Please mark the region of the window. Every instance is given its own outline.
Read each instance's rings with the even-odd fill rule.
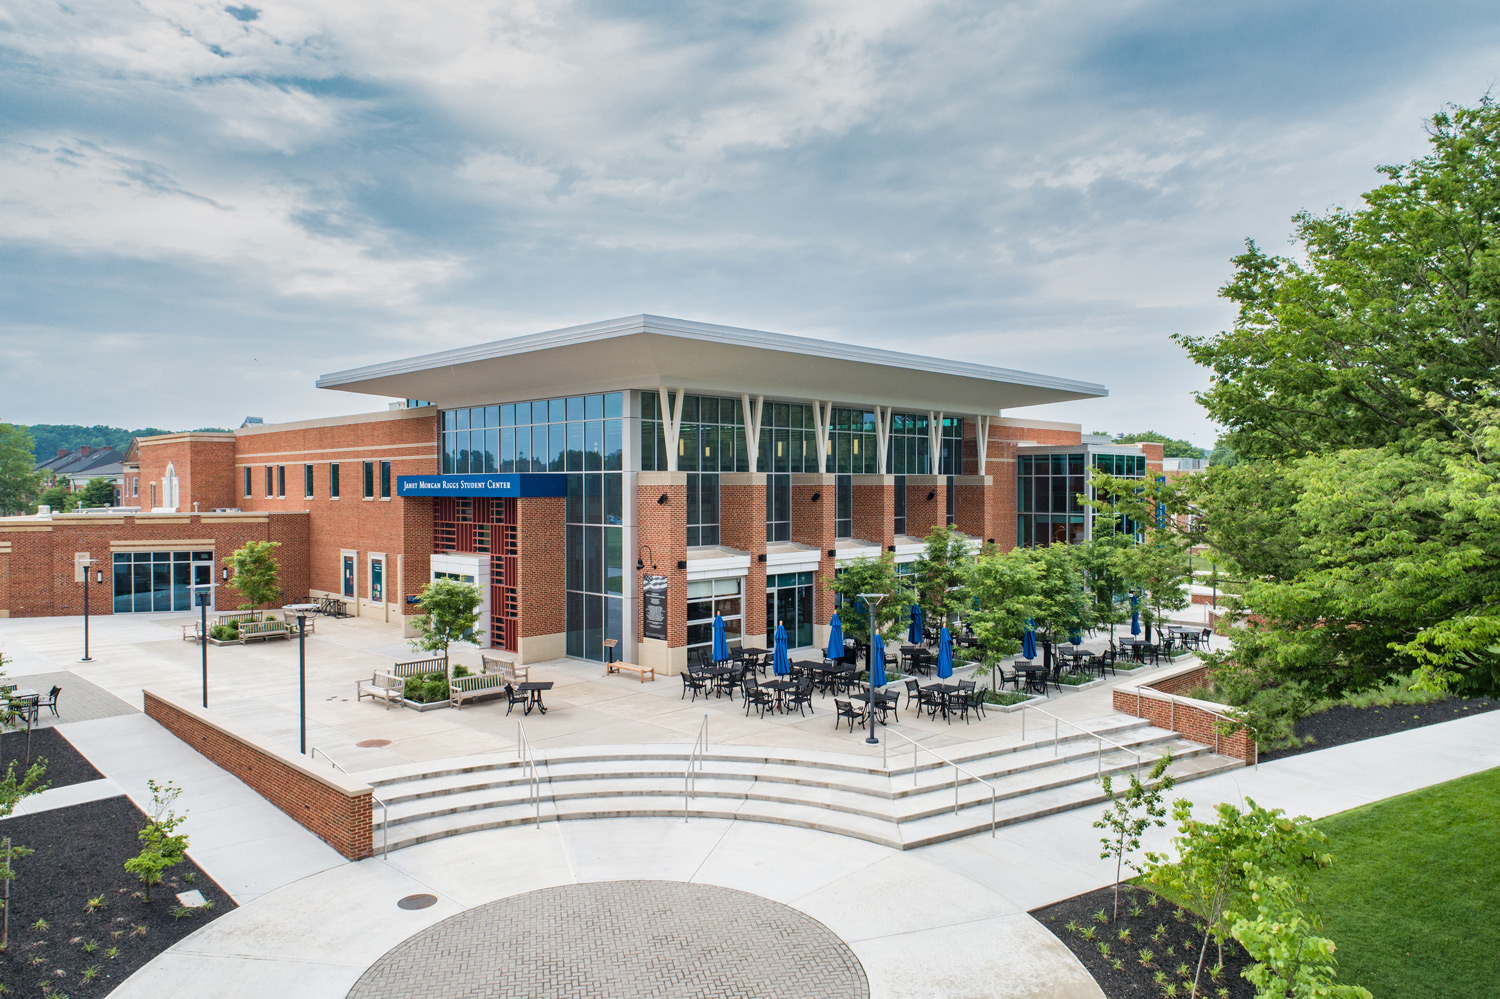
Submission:
[[[363,495],[365,499],[370,499],[374,497],[374,463],[369,461],[363,462]]]
[[[264,474],[265,494],[266,498],[271,498],[274,496],[273,487],[273,467],[268,465],[264,469]]]
[[[335,499],[339,498],[340,492],[340,464],[335,462],[330,464],[330,498]]]
[[[391,461],[382,461],[380,464],[380,495],[382,499],[387,499],[391,498]]]
[[[371,559],[370,566],[369,599],[373,602],[381,602],[383,598],[383,559]]]
[[[304,476],[305,496],[312,499],[314,495],[314,476],[312,463],[304,465]]]
[[[150,487],[150,493],[151,505],[154,509],[157,505],[156,498],[157,496],[156,485],[153,481]]]
[[[853,492],[852,494],[853,474],[837,474],[835,478],[836,505],[835,510],[835,538],[852,538],[852,530]]]
[[[726,639],[731,648],[740,646],[743,629],[742,580],[738,578],[724,578],[715,580],[691,581],[687,583],[687,660],[690,665],[709,662],[712,655],[713,618],[716,612],[724,619]]]
[[[244,470],[244,497],[249,498],[252,493],[252,475],[250,466],[246,466]]]
[[[907,524],[906,511],[907,507],[906,486],[906,475],[897,473],[894,477],[894,502],[893,506],[894,534],[900,536],[907,534]]]
[[[687,533],[686,542],[689,547],[704,545],[717,545],[719,541],[719,474],[694,472],[687,474]]]
[[[277,466],[277,495],[283,499],[286,494],[286,477],[284,464]]]
[[[782,473],[769,473],[767,477],[766,525],[768,542],[789,541],[791,536],[791,475]]]

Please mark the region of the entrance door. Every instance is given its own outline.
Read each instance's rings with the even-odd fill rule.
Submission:
[[[214,591],[212,577],[213,567],[212,563],[198,562],[193,564],[193,588],[195,593],[203,595],[193,601],[196,607],[200,600],[206,601],[212,610]]]
[[[812,572],[800,573],[787,573],[767,576],[766,602],[767,608],[767,643],[773,642],[776,625],[781,623],[786,629],[789,648],[807,647],[813,645],[813,576]]]
[[[351,599],[355,597],[355,556],[345,555],[343,559],[343,597]]]

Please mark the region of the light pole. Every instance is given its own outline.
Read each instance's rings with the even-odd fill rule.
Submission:
[[[84,647],[81,662],[89,662],[93,661],[89,654],[89,591],[90,575],[95,571],[91,567],[97,562],[92,558],[81,560],[79,564],[83,567],[84,599]],[[98,582],[102,585],[102,570],[98,570]]]
[[[307,751],[306,732],[306,691],[305,668],[305,624],[307,615],[317,610],[317,604],[289,604],[283,608],[284,612],[294,614],[298,622],[299,652],[299,716],[300,752],[306,756]]]
[[[206,611],[211,598],[211,586],[201,586],[196,588],[196,594],[200,609],[200,619],[199,640],[201,655],[202,696],[202,707],[207,709],[207,648],[208,630],[206,620]]]
[[[888,597],[889,593],[860,593],[859,598],[864,601],[869,609],[870,632],[869,651],[869,682],[867,686],[868,700],[868,714],[870,721],[870,733],[865,741],[872,746],[880,743],[875,734],[875,688],[873,681],[875,672],[874,641],[877,635],[876,628],[876,611],[880,601]]]

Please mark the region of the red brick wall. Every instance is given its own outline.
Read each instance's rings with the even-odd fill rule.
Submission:
[[[638,551],[633,555],[646,563],[641,574],[662,575],[668,577],[668,646],[672,648],[686,647],[686,570],[677,568],[678,563],[686,560],[686,473],[653,472],[641,474],[637,487]],[[635,625],[638,639],[644,638],[642,616],[637,612]],[[665,493],[668,502],[662,505],[657,499]],[[626,553],[627,561],[633,553]]]
[[[206,541],[215,553],[216,606],[223,610],[238,606],[239,596],[220,582],[222,560],[250,540],[280,542],[276,555],[283,589],[295,599],[306,595],[308,586],[309,520],[305,513],[252,516],[226,515],[145,514],[120,516],[55,515],[51,521],[0,525],[0,542],[9,542],[10,552],[0,551],[0,609],[15,617],[82,614],[83,584],[74,580],[74,554],[87,551],[105,574],[103,585],[91,584],[89,595],[90,614],[110,614],[113,607],[111,542],[155,542]]]
[[[347,790],[333,785],[314,774],[311,765],[256,745],[207,712],[172,703],[151,692],[143,691],[145,713],[219,767],[228,771],[351,861],[372,856],[372,790],[351,779]]]
[[[792,476],[791,501],[792,516],[791,541],[815,547],[819,552],[819,565],[814,582],[814,621],[818,624],[826,624],[832,619],[833,599],[828,587],[834,576],[835,561],[827,553],[835,548],[835,476],[830,474],[799,473]],[[815,492],[820,498],[815,502],[811,499]],[[746,614],[755,610],[747,606]]]
[[[1242,728],[1227,736],[1216,733],[1216,727],[1224,722],[1209,710],[1185,703],[1153,698],[1146,694],[1138,695],[1131,689],[1116,689],[1113,693],[1113,706],[1116,711],[1149,720],[1154,726],[1176,732],[1188,739],[1214,748],[1216,752],[1252,764],[1256,758],[1255,744],[1248,731]],[[1204,666],[1142,686],[1182,697],[1189,690],[1209,684],[1210,667]],[[1227,706],[1219,713],[1227,713]]]
[[[560,634],[566,630],[566,570],[565,497],[530,497],[517,500],[518,579],[518,631],[521,638]]]
[[[995,506],[991,501],[991,496],[998,484],[994,477],[986,476],[991,482],[987,485],[979,481],[965,482],[964,478],[979,479],[975,476],[959,478],[955,483],[955,507],[954,511],[955,527],[969,536],[978,538],[983,542],[1000,541],[998,528],[994,521]]]
[[[178,477],[178,512],[192,512],[196,501],[201,512],[240,505],[235,501],[234,472],[235,439],[229,434],[176,434],[139,440],[140,505],[148,511],[152,506],[150,491],[153,484],[157,490],[156,506],[166,505],[161,481],[170,465]]]
[[[926,537],[935,526],[947,526],[946,501],[947,490],[946,476],[907,476],[907,535],[917,537]],[[928,499],[928,493],[934,493],[932,499]]]
[[[1149,442],[1143,442],[1138,445],[1146,457],[1147,468],[1159,474],[1163,473],[1163,460],[1164,444]]]
[[[720,480],[720,537],[723,545],[750,553],[749,573],[745,580],[742,609],[744,635],[760,635],[764,630],[762,609],[765,597],[766,564],[763,559],[767,548],[765,527],[766,511],[766,475],[758,473],[724,473]]]
[[[1082,437],[1081,430],[1008,425],[992,423],[991,432],[991,439],[1025,442],[1046,446],[1063,445],[1077,445],[1081,443]]]
[[[878,476],[856,475],[853,479],[853,517],[852,529],[854,537],[877,543],[884,551],[894,544],[895,488],[891,476]]]
[[[991,450],[987,470],[993,481],[987,500],[990,507],[990,517],[997,546],[1004,552],[1015,548],[1017,533],[1017,474],[1016,459],[1018,447],[1015,442],[994,440]]]

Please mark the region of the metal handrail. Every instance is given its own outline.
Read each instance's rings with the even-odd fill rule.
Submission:
[[[684,821],[687,822],[689,817],[690,799],[696,788],[696,770],[702,768],[702,754],[706,754],[708,746],[706,727],[709,715],[705,714],[701,723],[699,732],[688,757],[687,767],[685,771],[684,798]]]
[[[1258,731],[1243,718],[1211,709],[1203,705],[1210,703],[1191,698],[1185,698],[1154,688],[1137,686],[1135,691],[1137,701],[1136,710],[1139,718],[1140,700],[1143,690],[1147,692],[1148,697],[1168,700],[1171,707],[1169,726],[1175,732],[1175,707],[1178,701],[1188,702],[1191,707],[1209,714],[1217,718],[1243,728],[1250,734],[1254,752],[1253,767],[1258,771]],[[1214,732],[1214,752],[1219,753],[1219,732],[1216,726]]]
[[[517,745],[518,759],[522,760],[523,770],[529,777],[529,786],[531,802],[534,806],[536,827],[540,829],[540,786],[535,758],[524,731],[523,724],[518,720],[517,729]]]
[[[371,788],[372,801],[380,805],[382,809],[382,859],[388,858],[389,823],[388,804]],[[316,746],[311,749],[309,756],[310,761],[315,760],[320,751],[332,767],[349,776],[354,776],[325,752]]]
[[[1026,711],[1031,710],[1037,711],[1054,719],[1054,729],[1053,744],[1055,757],[1059,755],[1060,724],[1067,724],[1085,734],[1096,738],[1096,775],[1102,774],[1102,747],[1106,743],[1117,749],[1130,754],[1135,758],[1135,767],[1137,778],[1140,774],[1142,763],[1141,754],[1080,724],[1070,721],[1038,707],[1023,704],[1021,712],[1021,740],[1026,742]]]
[[[954,815],[958,814],[960,806],[959,786],[960,782],[958,775],[961,773],[982,784],[991,791],[991,834],[993,839],[997,825],[997,809],[998,793],[996,788],[992,783],[928,747],[887,725],[885,732],[887,736],[894,735],[909,743],[913,748],[913,758],[912,771],[914,788],[918,785],[918,751],[925,751],[945,764],[954,768],[955,774],[953,779],[954,797]],[[882,766],[889,771],[887,751],[888,739],[882,739]]]

